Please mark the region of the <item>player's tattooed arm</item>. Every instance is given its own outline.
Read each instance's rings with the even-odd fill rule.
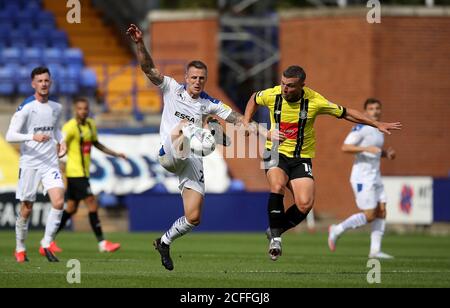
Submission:
[[[164,78],[163,76],[156,67],[152,58],[145,45],[143,38],[143,34],[141,30],[135,25],[132,23],[127,31],[127,35],[129,35],[136,44],[137,48],[137,54],[139,62],[141,66],[142,71],[145,73],[152,83],[158,86],[162,84]]]
[[[346,111],[344,118],[345,119],[352,122],[362,124],[368,125],[376,128],[382,132],[387,134],[389,135],[391,134],[390,130],[399,130],[402,128],[402,124],[399,122],[390,123],[382,122],[375,121],[369,118],[362,113],[354,109],[347,108]]]

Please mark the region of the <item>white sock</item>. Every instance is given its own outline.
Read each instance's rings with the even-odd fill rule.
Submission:
[[[28,235],[28,231],[29,219],[25,219],[20,214],[17,218],[16,223],[16,252],[22,252],[26,251],[26,249],[25,242]]]
[[[181,217],[175,222],[169,230],[165,233],[161,239],[163,243],[167,245],[171,245],[173,241],[183,236],[192,231],[195,227],[195,226],[191,224],[187,221],[186,217]]]
[[[371,243],[370,252],[372,255],[381,251],[381,244],[382,240],[385,230],[385,219],[376,218],[372,223]]]
[[[52,208],[49,213],[46,225],[45,231],[45,235],[42,241],[41,242],[41,246],[44,248],[48,248],[55,237],[57,231],[60,225],[62,216],[63,214],[63,210],[59,210]]]
[[[364,225],[367,224],[367,220],[365,214],[363,213],[359,213],[351,216],[344,221],[338,225],[336,227],[335,231],[339,237],[342,233],[349,229],[355,229]]]

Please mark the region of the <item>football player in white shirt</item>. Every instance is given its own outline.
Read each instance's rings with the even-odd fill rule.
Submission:
[[[381,244],[385,229],[386,207],[386,197],[383,184],[381,180],[380,167],[380,159],[383,157],[391,160],[395,158],[395,151],[391,148],[383,150],[384,140],[384,136],[378,129],[365,125],[356,125],[345,140],[342,149],[345,153],[355,154],[355,161],[352,170],[350,182],[354,192],[357,206],[362,212],[351,216],[341,223],[337,225],[330,226],[328,243],[331,251],[335,251],[338,238],[347,230],[357,228],[372,222],[371,244],[369,258],[389,259],[393,257],[381,251]],[[368,99],[364,105],[365,113],[372,119],[376,121],[380,120],[382,107],[380,101],[376,99]]]
[[[58,158],[64,156],[66,152],[66,145],[60,127],[61,105],[49,99],[49,93],[52,82],[49,70],[44,67],[38,67],[31,72],[32,86],[36,93],[21,104],[12,118],[6,137],[7,141],[13,143],[21,143],[19,179],[16,196],[21,202],[20,212],[16,222],[16,247],[15,256],[18,263],[28,262],[25,243],[27,237],[29,221],[40,183],[42,183],[44,190],[44,194],[48,193],[52,206],[46,224],[45,235],[41,242],[39,252],[51,262],[59,262],[50,247],[60,223],[64,204],[64,185],[59,167]]]
[[[136,44],[139,61],[142,69],[152,83],[159,87],[163,94],[164,107],[162,117],[160,131],[162,146],[159,152],[159,160],[162,166],[179,177],[179,188],[182,195],[185,216],[179,218],[165,234],[154,242],[155,249],[160,253],[163,266],[168,270],[173,270],[174,266],[170,254],[170,245],[178,238],[192,231],[200,222],[205,189],[203,169],[203,162],[201,157],[189,155],[189,147],[186,142],[203,127],[204,119],[209,115],[215,115],[230,123],[242,125],[244,116],[236,112],[222,102],[207,95],[204,91],[207,80],[207,67],[202,61],[193,61],[187,65],[184,86],[168,76],[163,76],[156,67],[143,41],[143,33],[136,25],[130,25],[127,33]]]

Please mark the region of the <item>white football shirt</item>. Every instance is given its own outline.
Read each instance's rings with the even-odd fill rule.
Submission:
[[[381,179],[380,166],[381,152],[377,154],[373,154],[368,152],[362,152],[355,155],[355,160],[352,169],[350,181],[354,183],[380,183]],[[375,146],[382,149],[384,142],[384,135],[376,128],[366,125],[359,124],[355,126],[346,138],[343,144],[347,144],[364,147]]]
[[[225,120],[231,113],[232,109],[221,101],[211,97],[203,91],[198,99],[193,99],[187,92],[185,86],[180,84],[172,78],[165,76],[163,83],[159,86],[162,91],[164,106],[162,116],[160,129],[161,143],[164,144],[166,140],[170,135],[175,126],[182,120],[186,120],[202,128],[203,115],[216,115]]]
[[[61,142],[63,138],[60,127],[60,123],[62,106],[60,104],[50,100],[45,103],[41,103],[32,95],[21,104],[12,118],[7,134],[6,138],[8,142],[22,143],[21,145],[20,168],[38,169],[45,168],[59,168],[58,163],[58,159],[56,145]],[[49,141],[40,143],[33,140],[34,134],[44,134],[52,137]]]

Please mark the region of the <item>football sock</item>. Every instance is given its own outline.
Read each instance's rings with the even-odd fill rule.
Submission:
[[[336,232],[338,236],[342,234],[344,232],[349,229],[355,229],[364,225],[367,224],[367,220],[365,214],[363,213],[359,213],[351,216],[344,221],[338,225],[336,227]]]
[[[57,231],[57,235],[62,229],[64,229],[66,225],[68,220],[72,218],[71,217],[72,215],[68,213],[68,212],[64,210],[63,213],[61,220],[61,222],[59,227]]]
[[[28,235],[28,229],[29,219],[25,219],[20,214],[17,218],[16,223],[16,252],[21,252],[26,251],[26,249],[25,242]]]
[[[303,220],[305,220],[308,215],[301,212],[295,204],[289,208],[286,212],[285,216],[285,220],[283,228],[283,233],[295,227],[300,224]]]
[[[91,227],[93,231],[94,232],[98,242],[100,242],[104,241],[104,238],[102,230],[100,221],[97,212],[90,212],[89,215],[89,219]]]
[[[195,227],[195,225],[191,224],[188,222],[186,217],[182,217],[175,221],[175,222],[169,230],[163,235],[161,239],[162,243],[167,244],[165,245],[170,245],[177,239],[183,236],[192,231]]]
[[[42,241],[41,242],[42,247],[44,248],[48,248],[53,240],[60,225],[61,219],[63,214],[63,210],[59,210],[52,208],[49,213],[45,230],[45,235]]]
[[[278,238],[282,235],[286,222],[284,207],[283,200],[285,196],[281,194],[271,193],[269,197],[268,204],[268,208],[269,224],[272,238]]]
[[[381,251],[381,246],[382,240],[385,230],[385,219],[376,218],[372,223],[371,242],[370,253],[373,254],[377,253]]]

